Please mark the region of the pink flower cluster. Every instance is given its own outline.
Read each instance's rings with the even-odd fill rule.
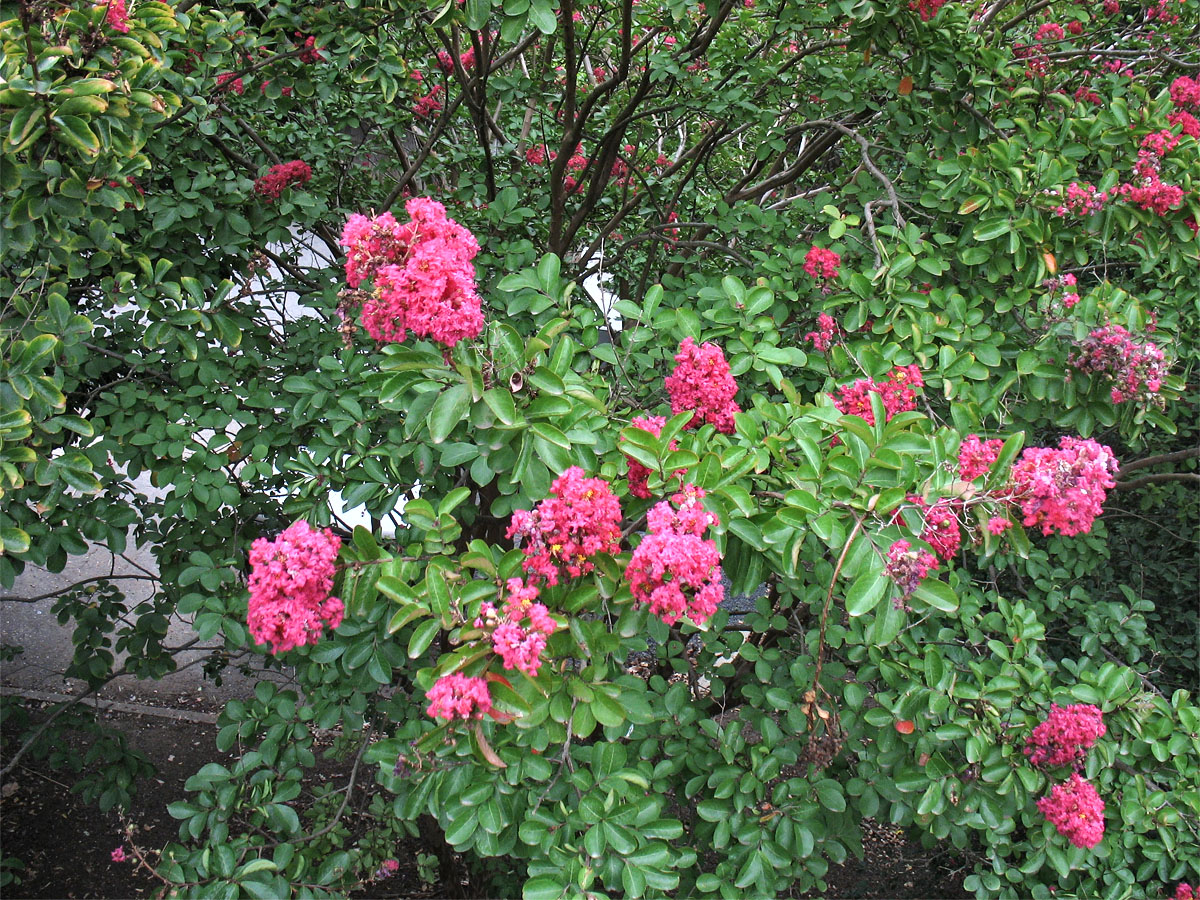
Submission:
[[[928,543],[942,559],[948,560],[957,555],[961,545],[961,533],[954,507],[955,503],[948,499],[942,499],[926,510],[924,527],[920,538]]]
[[[1166,117],[1170,124],[1180,126],[1182,133],[1200,140],[1200,122],[1190,110],[1200,110],[1200,80],[1181,75],[1173,81],[1170,87],[1170,97],[1176,109]]]
[[[1075,289],[1077,285],[1077,279],[1074,274],[1068,273],[1058,277],[1046,280],[1043,285],[1049,289],[1051,300],[1059,290],[1064,291],[1061,301],[1064,308],[1069,310],[1075,306],[1081,299]]]
[[[436,56],[436,65],[443,72],[448,74],[454,71],[454,58],[452,54],[445,50],[440,50]],[[474,67],[476,60],[474,48],[470,48],[458,56],[460,64],[465,71],[469,71]]]
[[[350,287],[356,287],[367,277],[374,279],[375,294],[363,304],[362,318],[365,329],[377,341],[402,342],[410,329],[418,337],[428,337],[451,348],[460,340],[477,337],[484,325],[480,298],[476,291],[474,267],[471,262],[480,248],[471,232],[447,217],[443,205],[427,198],[413,198],[404,206],[412,221],[401,225],[388,212],[372,220],[356,213],[347,221],[340,244],[347,249],[346,275]]]
[[[634,459],[627,457],[628,463],[628,478],[630,495],[640,499],[648,499],[652,496],[647,483],[651,470]],[[661,434],[662,429],[666,422],[666,418],[661,416],[637,417],[632,419],[631,426],[645,431],[657,437]],[[687,470],[679,469],[673,474],[681,480]],[[677,441],[672,440],[669,445],[669,450],[675,450],[678,446]]]
[[[841,258],[839,254],[831,250],[820,248],[814,245],[807,252],[804,265],[804,271],[811,277],[818,280],[832,280],[838,277]]]
[[[1062,437],[1058,448],[1026,448],[1012,471],[1010,498],[1020,506],[1025,526],[1041,525],[1043,536],[1057,531],[1067,537],[1089,532],[1093,522],[1101,513],[1107,490],[1115,485],[1114,475],[1119,467],[1110,448],[1089,439]]]
[[[1173,896],[1173,900],[1196,900],[1196,893],[1192,886],[1185,882],[1182,882],[1178,884]]]
[[[1186,109],[1191,108],[1200,108],[1200,80],[1193,79],[1188,76],[1180,76],[1171,83],[1169,92],[1172,103],[1177,107]]]
[[[243,95],[244,91],[244,84],[242,79],[232,72],[226,72],[218,75],[216,79],[216,88],[218,92],[227,92],[239,95]]]
[[[298,56],[299,61],[306,64],[315,64],[323,60],[320,49],[315,46],[316,38],[313,36],[306,36],[299,32],[295,32],[295,36],[302,52]]]
[[[1082,372],[1105,376],[1115,384],[1110,393],[1113,403],[1121,403],[1131,398],[1143,400],[1158,392],[1167,373],[1163,350],[1152,342],[1138,343],[1123,326],[1110,323],[1093,330],[1078,346],[1080,352],[1069,355],[1068,363]]]
[[[817,330],[806,334],[805,339],[811,341],[817,351],[825,352],[829,350],[840,335],[841,331],[836,321],[828,313],[821,312],[818,317],[817,324]]]
[[[1089,183],[1080,184],[1073,181],[1062,194],[1056,191],[1047,191],[1046,193],[1057,198],[1062,202],[1051,211],[1058,217],[1065,217],[1069,215],[1084,217],[1101,211],[1111,196],[1107,191],[1097,191],[1095,187]]]
[[[665,386],[671,400],[672,415],[693,409],[695,413],[687,428],[697,428],[706,422],[714,425],[720,433],[731,434],[734,430],[734,415],[742,410],[734,400],[738,389],[722,351],[716,344],[708,343],[697,346],[692,337],[684,339],[675,358],[677,364],[672,374],[665,379]]]
[[[927,22],[933,19],[947,0],[910,0],[908,7],[911,11],[916,11],[923,22]]]
[[[870,398],[871,393],[879,394],[882,399],[886,413],[886,421],[890,421],[895,415],[916,409],[916,388],[923,387],[923,381],[919,368],[915,365],[894,368],[884,380],[875,382],[870,379],[860,379],[848,385],[841,386],[833,400],[835,407],[844,414],[858,416],[873,425],[875,420]]]
[[[328,529],[314,530],[306,521],[300,520],[290,526],[273,541],[261,537],[254,541],[249,556],[250,564],[248,622],[250,632],[258,643],[271,643],[271,653],[281,653],[298,646],[318,642],[325,625],[335,630],[342,621],[344,608],[339,598],[330,596],[341,539]]]
[[[1052,704],[1050,713],[1045,720],[1035,727],[1027,740],[1024,752],[1034,766],[1062,766],[1073,765],[1082,760],[1087,752],[1106,731],[1101,710],[1093,705],[1085,704],[1074,704],[1063,707]]]
[[[960,445],[958,457],[959,463],[959,478],[965,481],[972,481],[986,473],[997,458],[999,452],[1003,445],[1003,441],[999,439],[993,439],[981,441],[977,435],[971,434],[964,439]]]
[[[1121,185],[1117,190],[1132,203],[1144,210],[1151,211],[1160,216],[1164,215],[1183,202],[1184,192],[1179,186],[1166,183],[1160,180],[1161,158],[1154,149],[1143,147],[1138,153],[1138,158],[1133,170],[1133,181]]]
[[[493,649],[502,658],[505,669],[517,669],[532,677],[536,676],[542,662],[541,655],[547,645],[547,637],[556,630],[557,624],[544,604],[537,602],[539,591],[532,582],[527,586],[519,577],[507,581],[508,598],[504,605],[501,618],[491,603],[484,603],[481,618],[476,621],[476,627],[492,627],[491,638]],[[528,625],[522,624],[527,619]]]
[[[714,542],[703,538],[707,527],[718,524],[717,517],[705,510],[701,504],[705,491],[689,483],[670,500],[657,503],[647,515],[648,533],[634,551],[625,573],[635,599],[648,605],[651,612],[670,626],[686,615],[697,624],[703,624],[714,614],[724,595],[720,557]]]
[[[442,85],[434,85],[429,93],[419,98],[413,106],[413,112],[419,118],[429,118],[442,111],[443,106],[440,96],[443,91]]]
[[[1073,845],[1083,848],[1091,848],[1100,843],[1104,835],[1104,815],[1105,805],[1094,786],[1074,772],[1066,783],[1054,786],[1050,795],[1037,801],[1037,807],[1062,835],[1068,838]]]
[[[896,603],[897,608],[903,608],[904,602],[927,576],[930,571],[940,568],[936,557],[927,551],[914,549],[908,540],[898,540],[888,549],[884,572],[894,583],[901,593]]]
[[[107,0],[106,23],[115,31],[126,35],[130,30],[129,18],[125,0]]]
[[[1050,41],[1062,41],[1065,37],[1065,33],[1063,27],[1056,23],[1047,22],[1041,25],[1038,29],[1035,35],[1035,40],[1039,42]]]
[[[1167,115],[1167,123],[1180,126],[1182,134],[1187,135],[1200,141],[1200,120],[1190,113],[1184,110],[1177,110]]]
[[[1164,129],[1146,135],[1141,142],[1141,148],[1149,151],[1159,157],[1165,156],[1178,145],[1180,138],[1171,131]]]
[[[286,188],[293,185],[301,185],[307,183],[312,177],[312,169],[305,161],[296,160],[289,162],[275,165],[263,176],[255,181],[255,192],[269,199],[279,199]]]
[[[599,478],[587,478],[580,467],[572,466],[551,484],[552,497],[542,500],[532,511],[518,510],[514,512],[506,536],[510,539],[517,537],[523,540],[524,570],[535,578],[545,578],[550,585],[557,585],[562,569],[572,576],[587,574],[595,568],[591,558],[599,554],[613,554],[619,552],[621,512],[618,500],[607,482]]]
[[[113,863],[121,863],[126,862],[128,858],[126,854],[123,846],[119,846],[111,851],[110,858]]]
[[[473,718],[478,719],[491,712],[492,706],[486,680],[481,677],[464,676],[459,672],[439,678],[427,694],[427,698],[430,702],[426,712],[431,717],[452,720],[458,719],[467,720]]]

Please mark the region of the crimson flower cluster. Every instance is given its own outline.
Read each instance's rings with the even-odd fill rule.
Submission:
[[[1067,537],[1090,531],[1093,522],[1101,513],[1107,490],[1113,487],[1118,464],[1109,447],[1091,440],[1066,436],[1060,440],[1059,448],[1026,448],[1012,470],[1010,498],[1022,508],[1024,526],[1041,525],[1043,536],[1057,531]]]
[[[1181,882],[1177,887],[1172,900],[1196,900],[1196,893],[1192,886],[1185,882]]]
[[[927,22],[933,19],[947,0],[910,0],[908,7],[911,11],[916,11],[923,22]]]
[[[836,321],[827,313],[821,312],[818,317],[817,330],[806,334],[805,339],[812,342],[816,350],[823,352],[828,351],[841,333],[840,329]]]
[[[1186,76],[1179,76],[1170,86],[1170,97],[1176,109],[1166,117],[1170,124],[1179,126],[1184,134],[1200,140],[1200,122],[1191,110],[1200,111],[1200,81]]]
[[[1106,191],[1099,191],[1090,183],[1084,183],[1072,182],[1061,195],[1058,191],[1047,191],[1046,193],[1057,198],[1061,203],[1051,210],[1056,217],[1065,217],[1069,215],[1084,217],[1101,211],[1112,196]]]
[[[841,261],[840,255],[834,251],[818,247],[814,245],[807,252],[804,265],[805,272],[811,277],[818,280],[832,280],[837,278]]]
[[[476,290],[474,266],[471,262],[480,248],[471,232],[447,217],[443,205],[427,198],[413,198],[405,203],[411,222],[400,224],[387,212],[373,219],[354,213],[348,220],[340,244],[347,249],[346,276],[350,287],[357,287],[365,278],[373,279],[375,291],[363,305],[362,322],[371,337],[380,342],[403,342],[409,331],[452,348],[459,340],[475,338],[483,328],[482,302]]]
[[[675,358],[677,364],[672,374],[665,379],[665,386],[671,400],[672,413],[677,414],[694,409],[694,416],[686,427],[697,428],[706,423],[712,424],[721,433],[732,434],[734,430],[734,415],[742,410],[734,400],[738,389],[722,351],[716,344],[707,343],[697,346],[692,337],[684,339]]]
[[[244,92],[244,84],[242,79],[232,72],[228,72],[219,74],[216,79],[216,87],[218,92],[224,92],[233,93],[241,96]]]
[[[1158,392],[1167,373],[1163,350],[1152,342],[1140,343],[1122,326],[1110,323],[1094,330],[1078,345],[1079,351],[1069,356],[1068,363],[1082,372],[1104,376],[1114,383],[1111,393],[1112,402],[1119,404],[1131,398],[1145,400]]]
[[[475,621],[476,627],[491,628],[492,649],[502,658],[505,669],[517,669],[532,677],[536,676],[541,664],[541,654],[545,650],[547,639],[557,628],[557,624],[544,604],[537,602],[540,590],[531,582],[528,586],[521,578],[512,578],[507,581],[508,599],[499,613],[491,603],[483,603],[480,618]]]
[[[993,439],[981,441],[977,435],[971,434],[964,439],[960,445],[958,457],[959,463],[959,477],[964,481],[972,481],[986,473],[997,459],[999,452],[1003,445],[1003,441],[999,439]]]
[[[1082,760],[1087,752],[1106,731],[1101,709],[1089,704],[1074,704],[1063,707],[1053,704],[1045,720],[1035,727],[1027,740],[1024,752],[1032,764],[1038,766],[1061,766],[1074,765]]]
[[[933,548],[939,557],[948,561],[958,554],[961,544],[961,532],[958,519],[955,513],[955,502],[947,498],[938,501],[925,511],[925,522],[921,538]]]
[[[122,34],[127,34],[130,30],[129,17],[125,0],[107,0],[106,22],[113,30]]]
[[[1037,800],[1037,807],[1062,835],[1068,838],[1073,845],[1083,848],[1093,848],[1103,839],[1105,827],[1104,820],[1105,804],[1092,784],[1073,772],[1067,782],[1053,786],[1050,796]]]
[[[641,499],[650,499],[652,495],[648,487],[648,477],[651,470],[642,464],[627,456],[629,491],[631,496]],[[667,419],[661,416],[637,417],[632,419],[631,426],[645,431],[656,437],[660,436]],[[669,445],[670,451],[678,448],[678,441],[672,440]],[[674,474],[681,479],[687,469],[679,469]]]
[[[430,702],[426,712],[430,717],[451,720],[460,719],[464,720],[481,718],[492,711],[492,703],[485,678],[465,676],[459,672],[439,678],[427,693],[427,698]]]
[[[428,94],[418,98],[413,107],[414,114],[420,118],[429,118],[438,113],[444,108],[440,96],[443,91],[442,85],[435,85]]]
[[[299,54],[298,58],[302,63],[309,64],[315,64],[323,60],[320,49],[316,47],[316,38],[313,36],[306,36],[296,31],[294,35],[302,52]]]
[[[1079,303],[1081,298],[1076,290],[1078,280],[1074,274],[1067,273],[1061,276],[1047,280],[1044,284],[1049,290],[1052,301],[1059,290],[1063,291],[1061,302],[1064,308],[1069,310]]]
[[[908,540],[898,540],[888,549],[884,572],[893,581],[900,593],[894,601],[895,608],[903,608],[906,601],[931,571],[939,568],[939,562],[935,556],[924,550],[914,550]]]
[[[1153,143],[1145,145],[1139,150],[1137,160],[1133,168],[1133,180],[1118,187],[1119,193],[1140,208],[1162,216],[1183,202],[1184,192],[1179,186],[1163,182],[1160,177],[1162,156],[1159,150],[1164,149],[1166,145]]]
[[[649,512],[647,518],[648,532],[633,553],[625,573],[635,600],[650,606],[651,612],[670,626],[686,615],[697,624],[703,624],[715,613],[724,596],[719,553],[714,542],[703,538],[706,528],[719,524],[716,516],[704,509],[701,502],[706,492],[689,483],[669,501],[658,502]]]
[[[306,521],[300,520],[290,526],[273,541],[262,537],[254,541],[249,556],[250,564],[248,622],[250,632],[258,643],[271,643],[271,653],[279,653],[319,640],[325,625],[334,630],[342,622],[344,607],[338,598],[330,596],[341,539],[328,529],[316,531]]]
[[[312,169],[305,161],[295,160],[290,162],[275,165],[263,176],[255,181],[255,191],[263,196],[273,200],[279,199],[286,188],[295,185],[302,185],[308,182],[312,176]]]
[[[867,379],[860,379],[848,385],[841,386],[833,400],[835,407],[844,414],[858,416],[873,425],[875,421],[870,398],[871,393],[879,394],[886,410],[886,421],[890,421],[897,414],[916,409],[916,388],[924,387],[919,368],[915,365],[894,368],[884,380],[877,382]]]
[[[532,511],[518,510],[513,513],[506,537],[522,540],[523,568],[535,579],[544,578],[551,586],[556,585],[563,570],[571,576],[579,576],[595,570],[592,558],[600,554],[613,554],[619,552],[621,512],[619,503],[608,482],[598,478],[587,478],[580,467],[572,466],[551,484],[551,497],[542,500]]]

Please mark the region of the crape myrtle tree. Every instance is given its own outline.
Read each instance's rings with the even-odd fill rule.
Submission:
[[[180,841],[152,849],[131,834],[122,853],[184,896],[330,896],[391,874],[398,840],[418,835],[441,853],[444,875],[491,896],[733,896],[823,888],[828,867],[861,852],[864,816],[892,823],[965,859],[965,888],[981,897],[1187,897],[1200,876],[1200,711],[1194,699],[1194,565],[1199,250],[1200,6],[1196,0],[1101,3],[897,0],[552,3],[547,0],[314,4],[40,0],[3,4],[3,351],[0,361],[0,583],[35,564],[56,571],[90,545],[149,547],[158,562],[150,600],[126,604],[120,579],[88,579],[54,601],[77,646],[66,673],[97,689],[122,672],[154,679],[176,667],[168,621],[187,616],[218,669],[254,658],[295,668],[296,691],[269,684],[222,710],[217,746],[237,761],[203,766],[171,809]],[[100,732],[89,760],[59,756],[56,729],[85,723],[72,705],[38,721],[5,702],[8,767],[31,753],[94,772],[80,784],[104,806],[124,805],[146,762]],[[331,731],[352,775],[335,786],[309,781],[317,730]],[[1148,589],[1140,553],[1185,574]],[[372,523],[350,529],[329,505],[332,491]],[[371,822],[351,835],[350,809]]]

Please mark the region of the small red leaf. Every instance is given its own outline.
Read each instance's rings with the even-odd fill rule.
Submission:
[[[913,733],[914,729],[914,723],[910,720],[898,720],[895,724],[895,728],[899,733],[907,735]]]

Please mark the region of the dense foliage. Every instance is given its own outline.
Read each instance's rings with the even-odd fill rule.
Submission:
[[[1200,288],[1200,2],[1134,2],[645,0],[326,4],[25,0],[1,5],[4,229],[0,276],[0,581],[7,589],[28,564],[57,570],[90,545],[151,547],[159,565],[153,599],[129,609],[115,580],[63,592],[55,610],[77,628],[70,674],[96,689],[122,671],[153,679],[175,667],[167,621],[188,616],[201,640],[221,640],[213,669],[255,654],[295,668],[298,692],[268,684],[223,711],[218,746],[238,762],[204,766],[175,805],[179,843],[128,850],[183,896],[329,896],[387,874],[397,838],[416,834],[469,860],[476,891],[502,896],[764,896],[823,887],[828,866],[861,851],[863,817],[892,822],[962,853],[977,897],[1162,897],[1200,879],[1200,711],[1196,699],[1196,375]],[[104,806],[123,804],[144,762],[101,740],[89,790]],[[336,730],[355,775],[336,790],[307,783],[317,729]],[[5,702],[5,737],[24,752],[53,752],[53,728]],[[342,815],[369,772],[394,798],[372,802],[372,830],[352,839]],[[370,527],[346,524],[341,510],[364,510]]]

